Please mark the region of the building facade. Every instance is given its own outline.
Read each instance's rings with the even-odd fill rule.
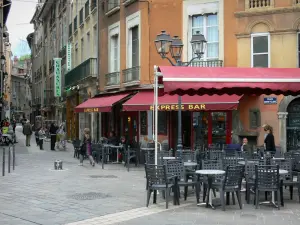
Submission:
[[[74,108],[79,104],[94,96],[98,93],[98,63],[97,59],[98,51],[98,9],[96,0],[88,0],[84,1],[78,0],[74,0],[70,5],[69,24],[68,31],[69,29],[68,37],[71,56],[71,66],[69,71],[66,71],[65,80],[66,106],[67,106],[66,113],[67,134],[70,139],[74,139],[79,137],[84,128],[90,128],[93,134],[95,126],[93,126],[95,120],[94,115],[80,114],[75,113]]]
[[[0,119],[2,120],[6,115],[9,108],[9,104],[7,100],[7,96],[4,94],[6,90],[4,90],[5,84],[8,81],[4,79],[6,78],[8,74],[6,70],[8,66],[7,63],[10,59],[5,57],[8,55],[6,47],[9,42],[9,34],[7,30],[6,23],[10,10],[12,4],[11,0],[1,0],[0,3],[0,53],[1,57],[0,72],[1,76],[0,77],[1,90],[0,91],[1,95],[0,102],[1,108]]]
[[[19,120],[23,118],[29,120],[31,117],[31,101],[32,103],[31,94],[31,87],[30,89],[31,83],[31,58],[27,57],[28,58],[21,59],[14,57],[12,65],[12,69],[11,73],[10,84],[11,88],[10,89],[11,94],[10,107],[10,114],[11,112],[10,118],[14,119]]]
[[[235,1],[228,1],[228,5],[224,5],[225,17],[225,50],[227,58],[225,56],[225,65],[244,67],[256,67],[295,68],[299,67],[299,25],[300,19],[299,15],[300,7],[300,2],[296,0],[278,0],[264,1],[260,0],[256,1],[243,0]],[[261,128],[262,124],[270,124],[274,129],[275,143],[285,151],[299,148],[299,124],[297,122],[297,108],[300,102],[297,96],[288,96],[264,95],[259,97],[251,96],[244,96],[239,106],[239,121],[235,121],[235,128],[233,132],[233,138],[238,140],[245,136],[254,141],[258,145],[262,145],[264,140],[264,134]]]
[[[101,1],[99,8],[99,47],[99,76],[100,94],[96,96],[100,105],[94,104],[92,100],[79,105],[76,109],[83,114],[90,114],[98,117],[96,125],[101,129],[92,137],[96,140],[103,136],[107,137],[112,130],[118,137],[124,136],[130,141],[145,145],[153,140],[153,71],[154,65],[165,65],[170,66],[168,60],[163,60],[157,52],[154,42],[157,36],[162,30],[166,30],[171,36],[180,35],[185,45],[182,58],[185,63],[193,58],[190,42],[192,35],[199,31],[204,33],[208,42],[208,49],[200,60],[193,61],[189,66],[223,66],[224,57],[224,5],[223,0],[217,1],[204,0],[190,1],[169,1],[163,0],[147,2],[129,0],[125,1]],[[184,98],[182,118],[183,123],[182,130],[184,147],[194,148],[198,140],[202,137],[202,144],[208,144],[217,142],[231,144],[232,119],[233,115],[232,110],[236,109],[239,98],[234,99],[234,104],[230,106],[226,105],[226,99],[207,96],[203,97],[199,96],[195,98]],[[176,148],[178,136],[177,120],[178,100],[177,96],[167,96],[158,100],[162,103],[159,112],[159,141],[170,148]],[[212,107],[218,104],[222,107]]]

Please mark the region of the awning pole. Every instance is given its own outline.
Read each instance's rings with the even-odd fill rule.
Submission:
[[[155,165],[157,165],[158,159],[158,148],[157,150],[158,144],[158,139],[157,141],[158,135],[158,102],[158,85],[157,68],[159,67],[155,66],[154,67],[154,80],[155,78],[154,87],[154,103],[155,121],[155,135],[154,133],[155,141]]]

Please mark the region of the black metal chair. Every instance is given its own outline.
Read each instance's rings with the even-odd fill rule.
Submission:
[[[279,165],[271,166],[273,165],[263,165],[265,166],[259,165],[255,165],[255,201],[256,209],[258,208],[259,202],[259,195],[261,191],[266,192],[272,192],[276,193],[277,197],[277,201],[279,202],[280,196],[280,186]],[[279,204],[277,204],[276,208],[280,209],[280,208]]]
[[[212,189],[219,189],[221,202],[222,208],[224,212],[225,210],[225,192],[227,196],[227,199],[230,195],[231,192],[233,197],[232,200],[233,200],[233,204],[235,204],[234,195],[235,192],[236,194],[240,209],[242,209],[241,190],[241,185],[243,176],[244,168],[244,167],[240,165],[238,166],[227,166],[224,181],[223,179],[221,183],[213,183]]]
[[[139,149],[137,148],[130,148],[130,146],[128,146],[126,150],[125,148],[125,162],[124,166],[128,167],[127,168],[128,173],[129,171],[130,165],[130,161],[133,160],[135,161],[135,165],[137,168],[138,164],[139,156],[138,158]]]
[[[291,201],[293,198],[293,188],[294,186],[298,187],[298,191],[299,201],[300,203],[300,174],[299,172],[295,173],[293,171],[293,159],[289,159],[279,160],[272,159],[271,162],[272,165],[279,165],[279,168],[285,170],[289,171],[288,172],[287,174],[281,175],[283,186],[289,186],[290,196]],[[298,179],[293,179],[296,178]],[[282,201],[283,203],[283,200]]]
[[[151,165],[145,164],[145,169],[148,188],[147,186],[147,203],[146,205],[148,208],[152,191],[154,193],[153,200],[153,204],[156,204],[157,196],[157,191],[164,191],[165,193],[169,193],[173,188],[174,196],[174,204],[179,204],[179,199],[177,191],[178,191],[177,180],[175,176],[172,176],[168,177],[167,174],[166,165]],[[166,203],[166,207],[168,210],[169,195],[170,194],[166,194],[165,197]],[[171,182],[174,181],[174,183]]]
[[[183,162],[182,162],[178,160],[169,160],[171,161],[167,161],[166,166],[167,170],[167,174],[176,176],[178,180],[178,187],[184,187],[184,200],[188,199],[187,198],[188,192],[188,187],[191,186],[191,187],[194,186],[196,187],[196,197],[197,203],[199,203],[200,193],[200,184],[201,183],[197,182],[197,178],[195,174],[194,173],[194,178],[190,183],[188,180],[186,174],[185,168]],[[179,191],[178,189],[178,193],[180,193]]]
[[[73,140],[72,142],[74,149],[74,158],[80,159],[79,158],[81,146],[81,141],[79,140]]]
[[[202,169],[205,170],[223,170],[223,165],[221,160],[203,160],[202,163]],[[199,181],[202,181],[203,185],[203,202],[205,202],[207,190],[208,185],[208,181],[206,176],[202,177],[199,174]],[[223,175],[217,175],[213,177],[215,178],[214,179],[213,183],[219,183],[222,181],[223,177]],[[215,189],[214,188],[213,191],[215,197],[216,195]]]
[[[238,164],[238,158],[234,157],[227,157],[227,156],[223,158],[223,168],[225,171],[227,167],[230,166],[237,166]]]
[[[246,182],[246,192],[245,199],[247,202],[248,205],[250,202],[250,197],[251,191],[254,195],[253,191],[252,191],[255,185],[255,165],[265,165],[265,160],[257,159],[253,159],[249,160],[245,160],[245,172],[244,174]],[[250,161],[251,161],[251,163],[247,162]]]

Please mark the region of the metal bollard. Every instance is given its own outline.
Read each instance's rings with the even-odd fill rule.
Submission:
[[[5,148],[3,148],[3,156],[2,169],[2,176],[5,176]]]
[[[12,151],[13,157],[13,170],[15,170],[15,146],[13,143],[13,153]]]
[[[11,150],[9,146],[8,151],[8,173],[10,173],[11,161]]]

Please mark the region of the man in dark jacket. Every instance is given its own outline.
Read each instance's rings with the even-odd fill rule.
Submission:
[[[27,120],[23,127],[23,133],[26,137],[26,145],[27,147],[30,146],[30,142],[32,133],[32,127],[29,120]]]

